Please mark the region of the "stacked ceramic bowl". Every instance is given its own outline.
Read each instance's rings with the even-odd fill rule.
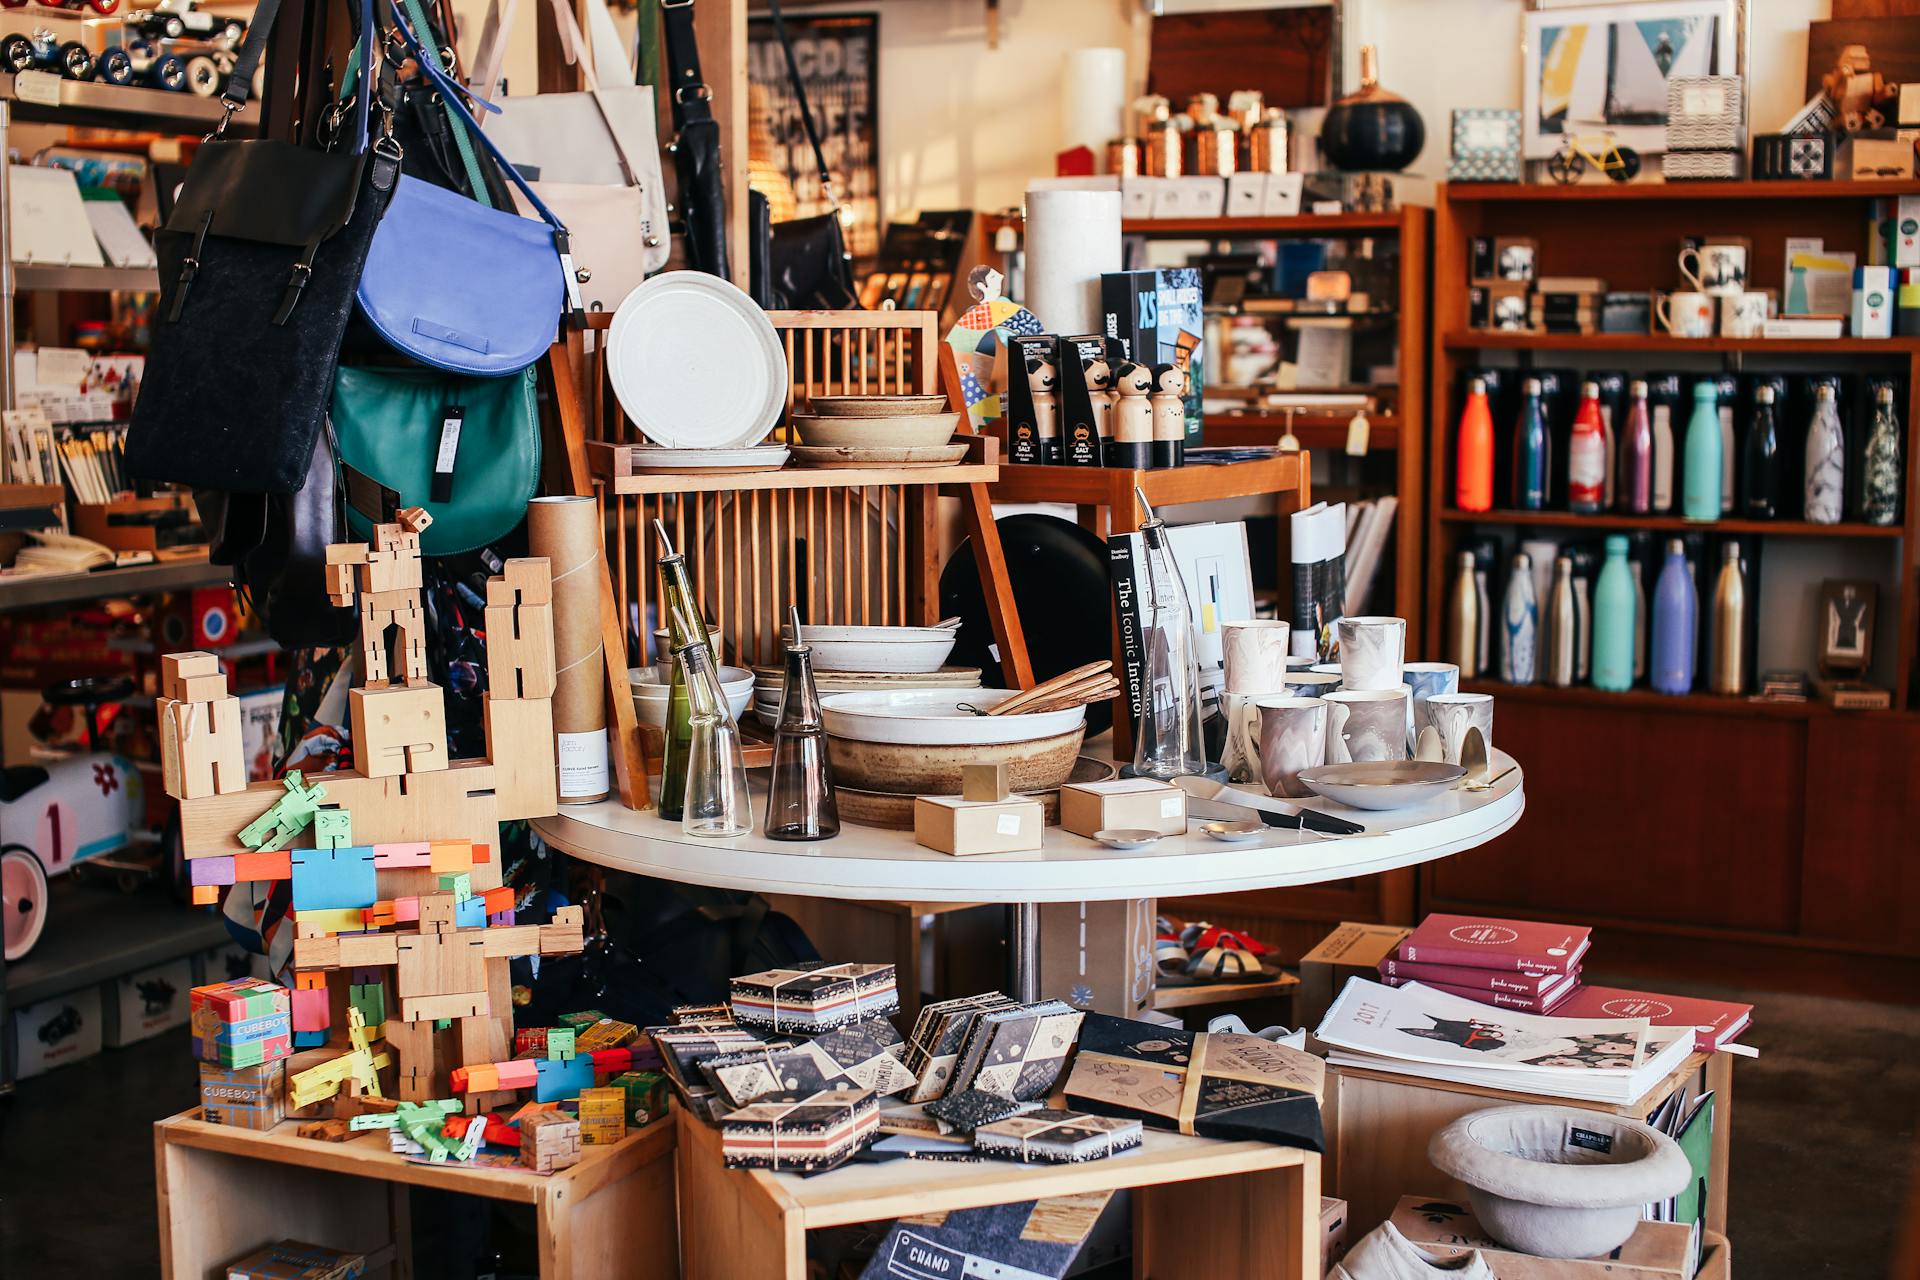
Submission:
[[[1073,773],[1085,727],[1085,706],[1054,712],[989,716],[984,712],[1016,691],[995,689],[934,690],[839,693],[822,698],[823,716],[830,743],[836,786],[858,803],[867,795],[899,797],[908,811],[915,795],[958,795],[962,789],[962,767],[971,764],[1005,764],[1011,789],[1019,793],[1055,790]]]
[[[670,684],[655,667],[629,668],[630,686],[640,723],[664,728],[667,718]],[[722,666],[719,670],[723,689],[736,722],[746,713],[752,701],[755,687],[755,672],[745,668]]]
[[[814,396],[809,414],[794,414],[789,422],[799,442],[791,451],[797,465],[812,467],[922,467],[955,465],[966,456],[966,442],[952,440],[961,415],[949,409],[946,397],[939,395]]]
[[[816,692],[823,697],[833,694],[941,689],[962,690],[980,688],[981,669],[968,667],[943,667],[928,673],[856,672],[815,669],[814,675]],[[752,669],[755,677],[752,707],[757,718],[770,729],[776,725],[784,690],[785,672],[781,666],[758,666]]]

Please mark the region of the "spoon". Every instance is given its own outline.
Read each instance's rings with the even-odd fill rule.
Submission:
[[[1500,781],[1509,774],[1515,771],[1518,765],[1513,765],[1484,781],[1465,780],[1460,784],[1460,788],[1475,793],[1491,790]]]

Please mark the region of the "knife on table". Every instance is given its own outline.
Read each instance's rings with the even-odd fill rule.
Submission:
[[[1269,797],[1238,790],[1203,777],[1190,775],[1172,779],[1189,796],[1188,811],[1191,816],[1235,820],[1255,819],[1275,828],[1299,829],[1330,835],[1355,835],[1365,833],[1366,827],[1352,821]]]

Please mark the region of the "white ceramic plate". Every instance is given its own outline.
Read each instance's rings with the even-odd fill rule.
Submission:
[[[656,275],[635,288],[619,305],[607,335],[607,359],[616,397],[639,432],[657,445],[680,448],[739,448],[760,443],[777,422],[790,388],[782,342],[767,316],[743,291],[716,276],[689,270]]]
[[[823,673],[846,671],[918,674],[936,672],[945,664],[958,638],[950,632],[945,638],[932,640],[887,641],[870,640],[846,641],[808,640],[813,652],[816,671]]]
[[[968,446],[962,443],[912,448],[793,446],[795,465],[812,468],[906,467],[925,468],[957,465],[967,456]]]
[[[985,716],[958,709],[961,702],[984,710],[1016,693],[998,688],[972,690],[924,690],[830,695],[822,700],[823,718],[828,734],[861,742],[910,745],[995,745],[1025,742],[1070,732],[1085,721],[1085,706],[1054,712]]]
[[[632,454],[634,469],[641,473],[669,473],[723,471],[764,471],[781,469],[789,459],[790,451],[786,445],[773,444],[739,448],[715,449],[648,446],[635,447]]]
[[[1300,771],[1299,779],[1315,793],[1357,810],[1384,811],[1413,807],[1430,802],[1453,788],[1466,775],[1463,767],[1444,763],[1413,760],[1409,761],[1368,761],[1317,766]]]

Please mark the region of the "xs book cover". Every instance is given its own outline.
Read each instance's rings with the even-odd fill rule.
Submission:
[[[1399,959],[1413,963],[1565,974],[1577,968],[1589,945],[1591,931],[1588,927],[1440,914],[1428,915],[1400,945]]]

